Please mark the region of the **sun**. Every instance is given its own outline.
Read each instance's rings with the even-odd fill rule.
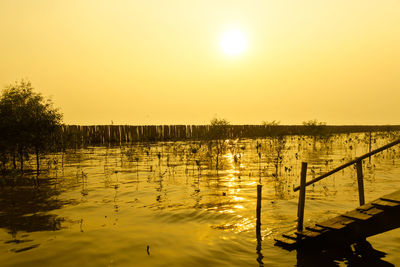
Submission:
[[[223,52],[228,55],[234,56],[240,54],[246,50],[248,45],[247,40],[244,34],[239,30],[235,29],[231,29],[223,33],[220,39],[220,47]]]

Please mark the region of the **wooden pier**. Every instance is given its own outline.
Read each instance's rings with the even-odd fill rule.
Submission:
[[[390,194],[386,195],[380,198],[359,207],[353,210],[341,215],[316,224],[310,227],[306,227],[304,231],[297,231],[291,234],[284,234],[280,237],[275,239],[276,245],[291,250],[298,248],[317,248],[321,249],[336,246],[347,245],[365,240],[365,238],[400,227],[400,190]]]
[[[364,241],[367,237],[375,235],[400,227],[400,190],[395,192],[381,197],[369,203],[365,204],[362,161],[367,158],[400,143],[400,139],[363,155],[328,172],[310,181],[306,182],[307,167],[307,163],[303,162],[300,180],[300,186],[294,188],[294,191],[300,190],[298,206],[298,221],[297,230],[291,233],[285,234],[275,239],[277,245],[289,250],[311,248],[324,249],[332,247],[345,246]],[[356,166],[360,206],[354,210],[308,227],[303,228],[303,224],[306,193],[306,186],[310,185],[323,179],[330,175],[355,164]]]

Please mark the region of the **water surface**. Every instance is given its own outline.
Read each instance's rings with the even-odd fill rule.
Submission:
[[[215,171],[216,155],[209,153],[210,144],[206,142],[177,142],[137,143],[111,147],[92,147],[81,149],[70,149],[65,152],[47,156],[42,160],[48,170],[40,174],[37,185],[35,176],[27,174],[22,177],[3,177],[0,189],[0,261],[2,266],[237,266],[280,266],[349,264],[353,260],[341,252],[329,253],[320,258],[290,252],[274,246],[274,237],[296,228],[297,199],[298,193],[293,191],[293,187],[298,185],[301,161],[308,162],[308,180],[366,152],[369,148],[368,134],[362,134],[336,135],[329,138],[317,138],[301,136],[291,136],[283,138],[229,140],[223,145],[227,148],[219,157],[219,171]],[[355,208],[358,204],[358,193],[355,168],[350,167],[308,188],[305,213],[305,226]],[[367,202],[400,188],[400,147],[395,147],[364,161],[365,193]],[[373,248],[385,253],[371,260],[400,263],[400,231],[398,229],[366,239]],[[256,188],[259,183],[263,184],[261,240],[256,238]],[[372,150],[393,140],[393,134],[382,133],[373,135]]]

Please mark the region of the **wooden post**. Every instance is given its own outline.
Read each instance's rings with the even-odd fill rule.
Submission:
[[[261,236],[261,207],[262,189],[262,185],[257,185],[257,202],[256,213],[257,217],[256,226],[256,232],[257,238],[260,238]]]
[[[364,205],[365,203],[364,192],[363,175],[362,165],[362,161],[361,160],[356,163],[357,175],[358,186],[359,196],[359,200],[360,206]]]
[[[370,130],[369,135],[369,154],[371,152],[372,142],[372,135]],[[369,163],[371,163],[371,156],[369,156]]]
[[[301,176],[300,183],[299,201],[298,204],[298,220],[297,231],[302,233],[303,229],[304,212],[305,204],[306,182],[307,166],[307,162],[302,162]]]
[[[262,189],[262,185],[260,184],[258,185],[257,186],[257,204],[256,213],[257,217],[256,226],[256,232],[257,244],[256,249],[258,257],[257,258],[257,262],[258,262],[260,266],[264,266],[264,264],[262,260],[263,258],[263,256],[261,252],[261,240],[262,242],[261,233],[261,209]]]

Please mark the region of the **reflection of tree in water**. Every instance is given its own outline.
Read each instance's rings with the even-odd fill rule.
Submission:
[[[368,241],[362,241],[349,246],[344,246],[340,248],[334,248],[322,251],[316,250],[297,251],[297,266],[342,266],[344,262],[348,266],[394,266],[394,265],[381,259],[386,256],[386,253],[379,251],[374,249]]]
[[[42,181],[39,187],[21,185],[11,186],[6,182],[6,185],[0,187],[0,228],[8,229],[10,234],[15,237],[18,231],[32,232],[39,231],[53,231],[61,229],[61,223],[64,219],[52,214],[47,213],[51,211],[60,208],[67,203],[56,198],[60,192],[52,187],[48,181]]]

